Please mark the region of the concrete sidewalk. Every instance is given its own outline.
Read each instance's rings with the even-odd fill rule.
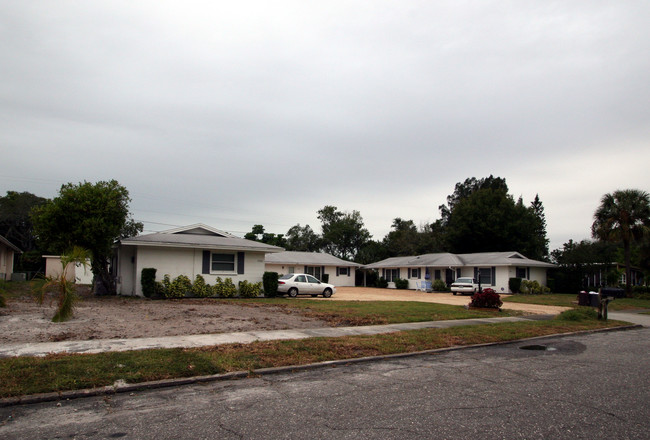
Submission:
[[[43,356],[53,353],[96,353],[112,351],[123,351],[162,348],[191,348],[232,343],[249,343],[257,341],[299,339],[318,337],[334,337],[356,335],[368,335],[426,328],[446,328],[469,325],[476,325],[505,322],[515,322],[547,319],[551,319],[556,315],[530,315],[521,317],[486,318],[406,323],[366,326],[344,327],[328,327],[312,329],[296,329],[196,335],[176,336],[149,338],[117,339],[70,341],[24,344],[10,344],[0,347],[0,357],[25,356]]]

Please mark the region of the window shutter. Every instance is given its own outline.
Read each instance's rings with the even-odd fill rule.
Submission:
[[[493,266],[491,269],[492,275],[491,285],[494,286],[496,286],[496,267]]]
[[[302,272],[306,274],[307,272],[307,266],[304,266],[304,271]]]
[[[401,280],[401,269],[399,268],[397,268],[397,277],[395,278],[400,278]]]
[[[530,280],[530,267],[527,267],[527,275],[526,279],[529,280]]]
[[[203,252],[202,267],[202,274],[208,274],[210,273],[211,253],[209,250],[204,250]]]
[[[244,274],[245,272],[245,266],[244,268],[245,262],[245,252],[238,252],[237,255],[237,273],[240,274]]]
[[[338,266],[336,269],[336,276],[338,277],[340,274],[340,270]]]
[[[478,268],[476,267],[474,267],[474,278],[477,279],[478,279]]]
[[[417,278],[420,279],[421,277],[421,268],[418,268],[417,271]]]
[[[382,269],[382,277],[385,278],[385,269]]]
[[[347,276],[350,277],[351,275],[351,269],[353,268],[349,267],[347,269]]]

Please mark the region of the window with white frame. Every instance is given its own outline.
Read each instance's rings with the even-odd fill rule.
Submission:
[[[525,267],[517,267],[516,270],[516,277],[519,278],[523,279],[527,279],[527,272]]]
[[[385,277],[386,281],[391,282],[392,282],[396,279],[399,278],[399,269],[385,269]]]
[[[321,278],[321,266],[306,266],[305,269],[305,273],[313,276],[320,280]]]
[[[479,268],[480,281],[482,285],[492,285],[492,269],[490,268]]]
[[[211,272],[235,272],[235,255],[227,253],[212,253],[211,266]]]
[[[337,270],[339,271],[339,276],[348,276],[349,274],[349,268],[347,267],[341,267]]]
[[[413,279],[413,278],[416,279],[420,278],[420,272],[418,268],[413,268],[409,269],[410,274],[409,277]]]

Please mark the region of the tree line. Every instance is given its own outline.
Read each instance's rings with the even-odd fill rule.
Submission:
[[[390,257],[442,252],[459,253],[517,251],[532,259],[552,261],[564,266],[575,259],[610,261],[614,256],[625,263],[629,282],[629,269],[633,263],[647,271],[650,252],[650,203],[648,193],[637,190],[620,190],[604,196],[594,215],[592,235],[596,241],[570,242],[549,254],[544,207],[538,195],[526,205],[520,196],[517,200],[510,194],[505,178],[491,176],[484,178],[469,178],[456,184],[453,191],[439,208],[440,218],[434,222],[416,225],[413,219],[393,218],[390,231],[383,239],[374,240],[365,226],[360,211],[343,211],[332,205],[326,205],[317,212],[321,232],[317,233],[308,225],[295,224],[284,234],[267,233],[262,224],[254,225],[244,238],[283,247],[288,250],[313,252],[322,251],[346,260],[367,264]],[[127,189],[114,180],[94,183],[64,184],[54,199],[50,200],[25,192],[10,191],[0,199],[0,234],[25,251],[18,262],[17,271],[39,270],[43,253],[61,254],[79,245],[91,253],[93,274],[103,290],[114,293],[114,284],[108,268],[114,242],[119,239],[134,236],[143,231],[142,223],[134,221],[129,210],[130,197]]]
[[[413,219],[394,218],[389,232],[382,240],[373,240],[365,226],[360,211],[342,212],[335,206],[327,205],[317,213],[322,233],[318,234],[308,225],[302,226],[298,224],[290,228],[286,234],[270,234],[265,232],[263,225],[255,225],[245,238],[283,247],[288,250],[313,252],[322,251],[330,253],[340,258],[366,264],[389,257],[441,252],[462,253],[517,250],[530,258],[542,260],[548,257],[548,243],[543,205],[538,195],[527,207],[521,197],[516,200],[509,194],[506,179],[490,176],[482,179],[470,178],[456,184],[454,192],[447,197],[447,203],[440,206],[440,219],[433,223],[428,223],[417,226]]]

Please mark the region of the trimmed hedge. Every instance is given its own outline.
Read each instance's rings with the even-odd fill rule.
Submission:
[[[263,283],[264,295],[267,297],[277,297],[279,274],[276,272],[264,272],[263,277]]]
[[[509,278],[509,282],[508,284],[510,292],[514,294],[520,293],[522,278]]]
[[[157,269],[153,268],[143,268],[141,272],[141,283],[143,295],[148,298],[154,296],[156,292],[156,275]]]

